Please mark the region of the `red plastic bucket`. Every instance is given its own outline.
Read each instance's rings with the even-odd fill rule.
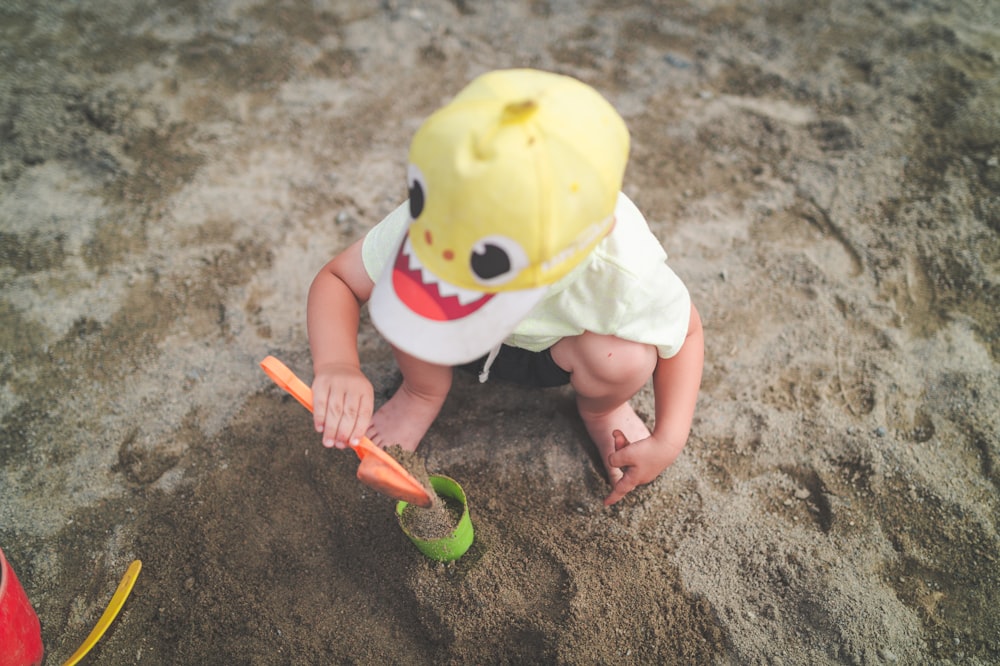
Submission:
[[[42,663],[43,651],[40,623],[37,616],[13,570],[0,549],[0,666],[35,666]]]

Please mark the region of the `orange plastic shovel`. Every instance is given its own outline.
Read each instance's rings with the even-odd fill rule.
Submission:
[[[396,460],[366,437],[362,437],[358,444],[352,444],[351,447],[361,460],[357,473],[357,478],[374,489],[388,496],[426,508],[431,506],[431,498],[425,487],[421,484]],[[272,356],[267,356],[260,364],[265,373],[280,387],[288,392],[309,410],[313,411],[313,398],[311,389],[279,360]]]

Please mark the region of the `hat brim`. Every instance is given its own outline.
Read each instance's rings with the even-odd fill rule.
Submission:
[[[381,276],[377,279],[369,301],[369,309],[374,326],[393,346],[414,357],[439,365],[457,365],[467,363],[483,356],[503,341],[544,296],[546,287],[500,292],[476,292],[455,287],[439,279],[423,267],[412,252],[408,252],[408,228],[400,240],[399,247],[393,260],[387,263]]]

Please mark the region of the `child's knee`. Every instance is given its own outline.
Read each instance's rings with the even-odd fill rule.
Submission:
[[[654,346],[613,338],[613,342],[603,351],[608,362],[607,367],[610,381],[616,380],[620,383],[634,382],[643,383],[651,376],[655,368],[657,352]]]
[[[589,332],[575,338],[570,360],[573,366],[569,370],[573,373],[585,372],[593,381],[609,384],[642,384],[651,376],[656,365],[656,351],[655,347],[607,335],[598,335]]]

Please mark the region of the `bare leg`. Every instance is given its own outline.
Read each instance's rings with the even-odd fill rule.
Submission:
[[[394,348],[395,357],[403,376],[403,383],[393,396],[374,413],[367,435],[373,442],[382,447],[398,445],[405,450],[414,451],[438,414],[449,392],[452,380],[452,367],[430,364]]]
[[[607,457],[615,451],[613,430],[621,430],[629,442],[648,438],[651,433],[627,401],[639,391],[651,376],[657,361],[655,347],[627,341],[611,336],[605,336],[586,332],[581,335],[560,340],[552,349],[553,360],[560,366],[571,373],[571,384],[576,392],[577,408],[605,466],[609,480],[613,485],[622,475],[621,469],[608,466]]]

